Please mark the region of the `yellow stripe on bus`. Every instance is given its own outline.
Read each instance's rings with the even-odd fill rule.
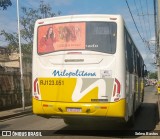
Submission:
[[[71,115],[91,116],[98,116],[111,117],[115,117],[124,118],[125,116],[125,99],[119,100],[118,102],[110,103],[74,103],[58,102],[54,102],[40,101],[33,98],[33,111],[35,114],[54,115],[60,116]],[[69,107],[70,108],[80,108],[83,110],[80,112],[67,112],[67,108]]]

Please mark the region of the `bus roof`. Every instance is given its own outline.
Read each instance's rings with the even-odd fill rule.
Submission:
[[[47,24],[54,23],[65,22],[69,22],[84,21],[99,21],[104,20],[109,21],[113,21],[121,19],[123,19],[121,15],[117,15],[101,14],[84,14],[80,15],[74,15],[60,16],[48,18],[40,19],[39,18],[36,22],[36,24]]]

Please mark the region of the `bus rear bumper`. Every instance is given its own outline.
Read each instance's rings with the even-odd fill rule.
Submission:
[[[77,103],[59,102],[52,102],[36,100],[37,99],[33,98],[33,113],[39,115],[53,116],[61,116],[59,117],[68,116],[97,116],[119,118],[124,118],[125,116],[125,103],[126,105],[125,99],[122,99],[116,102],[112,103]]]

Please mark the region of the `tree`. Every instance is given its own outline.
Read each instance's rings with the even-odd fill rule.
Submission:
[[[157,72],[150,72],[149,74],[149,78],[152,79],[158,79],[158,77]]]
[[[26,54],[31,54],[32,50],[33,38],[34,25],[36,20],[42,18],[47,17],[51,17],[56,16],[61,14],[59,11],[57,14],[52,12],[52,9],[49,4],[45,4],[41,3],[38,9],[27,8],[23,7],[21,8],[22,10],[23,15],[20,19],[21,28],[23,28],[19,31],[21,32],[22,44],[21,43],[22,48],[22,52]],[[10,33],[8,33],[4,30],[3,29],[0,33],[0,35],[4,36],[5,40],[9,43],[7,47],[14,51],[18,51],[18,34],[16,32]]]
[[[6,10],[8,6],[11,6],[12,4],[10,0],[0,0],[0,8],[3,8],[3,10]]]
[[[4,31],[6,30],[2,30],[0,34],[1,35],[3,35],[6,41],[9,42],[8,47],[9,49],[13,51],[17,51],[18,47],[18,34],[14,32],[15,33],[8,33]]]

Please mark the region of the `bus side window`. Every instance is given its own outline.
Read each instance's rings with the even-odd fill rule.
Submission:
[[[141,77],[144,77],[144,63],[142,59],[141,60]]]
[[[141,61],[140,56],[137,52],[137,68],[138,76],[141,77]]]
[[[136,75],[137,73],[137,52],[135,48],[134,49],[134,58],[135,70]]]
[[[133,62],[133,73],[136,73],[136,70],[135,59],[136,61],[135,56],[135,48],[133,44],[132,46],[132,50]]]
[[[127,56],[128,58],[127,53],[127,32],[125,27],[124,39],[126,40],[124,40],[125,44],[124,43],[125,47],[125,53],[126,65],[126,69],[128,72],[128,60]]]
[[[127,59],[128,63],[127,61],[128,67],[128,69],[129,73],[133,73],[133,58],[132,47],[132,43],[131,39],[128,34],[127,32],[126,45],[127,55]]]

